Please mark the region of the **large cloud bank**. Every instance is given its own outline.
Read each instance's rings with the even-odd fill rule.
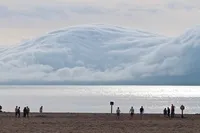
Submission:
[[[187,31],[183,34],[177,37],[171,38],[138,30],[129,29],[115,26],[97,25],[85,25],[81,26],[71,27],[51,32],[41,37],[31,40],[10,48],[0,48],[0,83],[3,84],[198,84],[198,75],[200,71],[200,60],[199,56],[200,46],[200,27],[195,27]]]

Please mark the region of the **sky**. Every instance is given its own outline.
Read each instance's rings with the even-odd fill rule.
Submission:
[[[200,0],[136,0],[132,1],[128,0],[111,0],[109,1],[101,0],[31,0],[33,1],[21,0],[14,1],[8,0],[1,0],[0,5],[0,77],[0,84],[99,84],[171,84],[192,85],[199,84],[200,62],[199,56],[200,42]]]
[[[148,31],[154,33],[158,33],[162,35],[169,36],[177,36],[184,32],[185,30],[194,26],[200,24],[200,0],[130,0],[62,0],[33,0],[29,1],[25,0],[0,0],[0,45],[13,45],[18,44],[22,41],[37,37],[51,31],[66,27],[71,26],[86,24],[92,24],[96,23],[122,26],[125,27],[130,27],[134,29],[140,29]]]

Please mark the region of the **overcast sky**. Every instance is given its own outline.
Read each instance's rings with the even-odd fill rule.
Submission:
[[[73,25],[86,24],[91,24],[96,23],[117,25],[126,27],[130,27],[136,29],[140,29],[168,36],[177,36],[186,30],[186,29],[191,28],[196,25],[200,24],[200,0],[0,0],[0,44],[3,45],[13,44],[17,44],[21,41],[42,35],[47,32],[69,26]]]

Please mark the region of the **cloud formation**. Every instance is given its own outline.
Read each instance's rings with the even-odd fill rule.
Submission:
[[[84,26],[71,27],[55,31],[35,39],[23,43],[23,44],[9,48],[1,48],[0,61],[0,80],[1,84],[120,84],[158,84],[168,82],[170,78],[177,78],[171,84],[182,83],[178,80],[184,78],[194,73],[199,73],[200,67],[198,56],[198,51],[200,42],[199,37],[200,28],[196,27],[175,38],[171,38],[139,30],[128,29],[116,26],[96,25],[82,25]]]
[[[0,24],[0,45],[5,44],[15,44],[19,42],[23,39],[26,39],[41,35],[46,32],[68,26],[99,23],[116,25],[120,26],[124,26],[141,29],[147,30],[154,33],[157,33],[168,36],[177,36],[184,31],[184,30],[200,23],[200,16],[199,14],[200,4],[198,0],[194,0],[190,1],[186,0],[136,0],[132,1],[128,0],[115,0],[111,1],[101,0],[56,0],[33,0],[35,1],[19,0],[15,1],[11,0],[1,0],[0,5],[0,15],[1,19]]]

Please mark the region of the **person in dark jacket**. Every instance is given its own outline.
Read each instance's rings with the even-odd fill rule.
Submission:
[[[174,118],[175,112],[175,107],[172,103],[171,108],[171,117]]]
[[[163,111],[164,117],[168,116],[167,115],[167,111],[166,107]]]
[[[170,116],[170,108],[168,106],[167,110],[167,114],[169,118]]]
[[[142,119],[144,111],[144,109],[142,105],[140,109],[140,113],[141,119]]]
[[[18,118],[20,118],[21,110],[20,112],[20,107],[18,107],[17,112]]]
[[[27,111],[26,107],[24,107],[23,112],[23,117],[26,117]]]

